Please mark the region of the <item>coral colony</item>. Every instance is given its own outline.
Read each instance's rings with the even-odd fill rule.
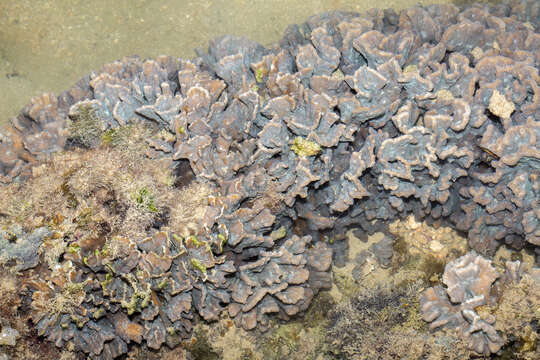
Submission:
[[[157,350],[164,344],[173,347],[190,336],[196,319],[217,320],[224,312],[245,330],[267,328],[270,316],[285,320],[306,310],[318,290],[331,288],[330,266],[339,253],[339,241],[327,241],[353,227],[372,233],[383,223],[412,214],[418,219],[445,223],[467,234],[473,252],[447,264],[441,285],[425,290],[420,303],[422,316],[432,328],[447,327],[458,329],[478,354],[496,353],[505,342],[493,326],[494,318],[483,318],[474,309],[496,299],[490,292],[496,280],[520,281],[519,263],[509,263],[505,277],[498,273],[483,256],[492,255],[501,244],[540,253],[540,2],[525,0],[460,9],[453,5],[434,5],[403,10],[371,10],[366,13],[334,12],[312,17],[304,25],[288,27],[281,41],[268,49],[244,38],[225,36],[211,42],[208,51],[189,61],[164,55],[152,61],[130,56],[91,73],[58,97],[48,93],[33,99],[0,135],[0,178],[8,198],[24,191],[26,195],[0,211],[6,225],[0,232],[0,264],[25,276],[21,292],[37,334],[61,347],[70,343],[74,350],[96,359],[113,359],[126,353],[133,342]],[[391,242],[372,248],[385,263],[391,258]],[[39,198],[38,187],[52,190]]]

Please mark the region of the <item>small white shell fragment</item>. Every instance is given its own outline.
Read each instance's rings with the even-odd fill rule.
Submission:
[[[16,340],[19,336],[19,332],[16,330],[5,325],[0,333],[0,345],[15,346],[16,344]]]

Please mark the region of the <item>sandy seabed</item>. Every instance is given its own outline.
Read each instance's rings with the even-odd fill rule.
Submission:
[[[311,15],[337,9],[361,12],[374,7],[399,10],[413,5],[457,2],[446,0],[309,0],[300,1],[278,0],[221,0],[205,1],[171,0],[156,1],[148,0],[120,0],[112,2],[105,0],[46,0],[42,1],[26,0],[9,1],[3,0],[0,4],[0,94],[0,125],[5,123],[35,96],[45,92],[59,93],[87,74],[105,64],[129,55],[153,58],[161,54],[190,58],[195,55],[194,48],[199,47],[206,49],[209,40],[225,34],[242,35],[267,46],[280,39],[287,25],[302,22]]]

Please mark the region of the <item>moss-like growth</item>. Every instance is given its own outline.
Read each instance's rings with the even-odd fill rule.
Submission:
[[[117,132],[116,129],[110,129],[103,133],[101,140],[102,143],[106,145],[112,145],[113,141],[114,142],[116,135]]]
[[[255,79],[257,83],[261,83],[263,80],[264,76],[265,76],[267,71],[266,70],[262,65],[255,70]]]
[[[466,344],[457,338],[448,337],[444,342],[436,341],[437,336],[431,336],[421,318],[419,312],[418,297],[419,291],[424,287],[421,281],[407,287],[382,289],[365,289],[349,301],[340,305],[329,313],[330,325],[325,339],[334,358],[383,359],[392,359],[405,358],[409,359],[430,358],[440,358],[457,359],[468,358],[469,352]]]
[[[83,209],[82,209],[78,215],[75,219],[75,224],[76,222],[79,228],[83,228],[94,222],[93,219],[93,212],[92,208],[88,207]]]
[[[206,273],[207,269],[205,265],[202,264],[199,260],[195,258],[191,258],[190,260],[190,264],[196,269],[200,271],[204,274],[206,275]]]
[[[80,252],[80,245],[77,243],[70,243],[67,248],[68,252],[75,254],[76,253]]]
[[[78,108],[78,113],[74,118],[69,130],[70,138],[74,144],[78,144],[84,147],[89,148],[95,147],[99,142],[102,132],[102,125],[94,107],[90,105],[80,105]]]
[[[505,286],[504,292],[492,312],[496,319],[494,326],[496,330],[506,335],[506,344],[502,351],[501,359],[538,359],[538,353],[540,346],[540,340],[537,329],[540,322],[540,282],[537,275],[525,273],[522,277],[519,283],[510,283]]]
[[[341,294],[347,298],[352,297],[358,290],[358,286],[353,278],[347,274],[335,273],[334,276],[334,283],[337,288]]]
[[[157,285],[157,288],[160,290],[162,290],[169,285],[169,282],[167,278],[163,278],[161,282]]]
[[[212,351],[212,347],[208,340],[208,333],[201,327],[196,327],[193,332],[193,341],[188,342],[184,345],[190,352],[194,359],[217,360],[220,358],[218,354]]]
[[[69,185],[69,180],[72,175],[75,171],[75,169],[71,169],[67,171],[62,175],[62,182],[60,186],[60,189],[64,197],[66,198],[67,202],[67,207],[71,209],[75,209],[79,204],[79,202],[75,194]]]
[[[150,303],[151,295],[151,290],[145,291],[136,290],[132,295],[129,301],[122,301],[121,306],[126,309],[128,315],[132,315],[138,308],[143,309],[147,307]]]
[[[192,243],[195,247],[199,247],[206,244],[205,242],[201,241],[199,241],[197,236],[196,235],[192,235],[188,237],[187,241],[188,243]]]
[[[139,189],[134,196],[134,199],[138,207],[142,209],[146,210],[152,213],[157,213],[158,211],[157,206],[156,208],[154,197],[152,193],[145,187],[144,187],[140,189]]]
[[[135,130],[133,125],[127,125],[116,128],[109,129],[103,132],[101,136],[101,144],[112,147],[117,147],[125,145],[129,143],[131,135]]]
[[[286,323],[277,323],[257,341],[257,347],[256,356],[250,358],[256,358],[272,360],[284,359],[297,360],[328,360],[332,359],[326,355],[327,351],[327,346],[324,340],[326,336],[326,328],[328,325],[328,319],[327,315],[330,310],[335,307],[335,303],[328,293],[320,293],[313,301],[310,307],[303,317]]]
[[[432,282],[438,282],[440,276],[444,271],[446,264],[438,259],[432,256],[425,256],[422,260],[418,265],[419,270],[425,273],[425,280]]]
[[[430,254],[422,254],[418,252],[411,254],[409,245],[405,238],[397,234],[396,240],[393,244],[394,255],[392,263],[392,267],[394,272],[402,270],[409,271],[419,271],[422,275],[420,277],[428,283],[435,283],[439,281],[439,277],[444,271],[446,263],[440,259]]]
[[[75,208],[78,206],[78,202],[76,198],[72,192],[70,191],[69,187],[65,181],[61,186],[60,188],[67,200],[67,204],[68,208]]]
[[[321,152],[321,146],[315,142],[307,140],[301,137],[296,137],[292,146],[291,145],[291,150],[295,152],[295,154],[301,157],[316,156]]]
[[[84,287],[85,283],[83,282],[81,283],[68,283],[64,288],[64,292],[71,295],[73,294],[77,294],[83,291],[84,291]]]

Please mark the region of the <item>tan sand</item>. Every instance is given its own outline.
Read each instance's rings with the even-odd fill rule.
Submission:
[[[330,10],[341,9],[362,12],[373,7],[401,9],[417,4],[448,3],[450,0],[287,0],[203,0],[199,1],[179,0],[91,0],[20,0],[14,1],[0,0],[0,95],[0,125],[18,112],[32,97],[47,91],[58,93],[68,88],[81,77],[107,63],[128,55],[138,54],[143,57],[153,57],[163,54],[185,57],[194,57],[194,47],[206,48],[209,40],[217,36],[228,34],[242,35],[267,45],[279,40],[288,23],[301,23],[311,15]]]

